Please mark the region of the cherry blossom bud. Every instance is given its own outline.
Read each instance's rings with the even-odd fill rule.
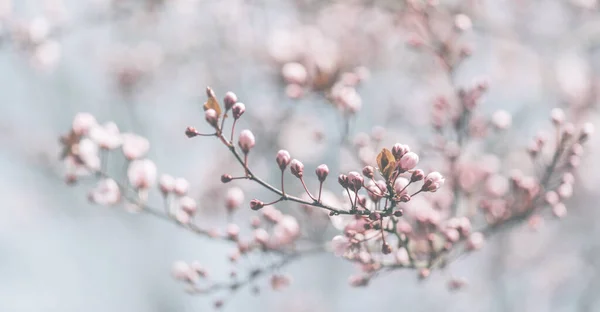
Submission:
[[[407,202],[411,200],[411,196],[408,194],[402,194],[400,197],[400,202]]]
[[[404,211],[401,209],[397,210],[392,214],[396,217],[402,217],[404,215]]]
[[[431,273],[431,271],[430,270],[426,268],[421,268],[423,269],[420,269],[418,275],[420,279],[426,279]]]
[[[385,254],[389,254],[393,251],[392,250],[389,244],[387,242],[382,244],[382,253]]]
[[[477,250],[482,248],[484,243],[484,237],[482,233],[476,232],[469,235],[467,242],[467,248],[470,250]]]
[[[348,174],[348,186],[352,191],[357,192],[361,189],[364,182],[364,178],[357,172],[353,171]]]
[[[260,218],[257,216],[252,216],[250,220],[250,223],[253,228],[258,228],[261,224],[262,223]]]
[[[563,174],[562,181],[563,183],[572,184],[575,182],[575,178],[573,174],[571,172],[567,172]]]
[[[173,189],[176,194],[180,196],[186,195],[189,189],[189,182],[184,178],[176,178],[174,181],[174,187]]]
[[[119,186],[115,180],[107,178],[100,180],[95,188],[91,192],[89,198],[92,202],[101,205],[113,205],[117,203],[121,198],[121,192]]]
[[[290,277],[286,275],[278,274],[274,274],[271,278],[270,282],[272,289],[276,291],[279,290],[283,289],[287,287],[291,284],[291,277]]]
[[[234,223],[227,225],[227,235],[230,239],[235,240],[237,240],[240,230],[239,226],[236,224],[232,224]]]
[[[254,239],[257,243],[264,245],[268,243],[269,239],[269,235],[267,231],[265,229],[261,228],[256,228],[253,233]]]
[[[221,182],[223,183],[227,183],[231,181],[232,181],[233,177],[231,175],[227,174],[223,174],[221,177]]]
[[[185,133],[188,138],[191,138],[196,136],[200,134],[194,127],[188,126],[186,129]]]
[[[284,150],[279,150],[276,156],[276,161],[281,171],[285,170],[290,163],[291,161],[291,157],[288,151]]]
[[[182,210],[185,211],[188,215],[192,216],[196,213],[197,209],[197,205],[196,201],[192,198],[188,196],[184,196],[179,199],[179,204]]]
[[[547,203],[552,206],[553,205],[557,204],[560,200],[560,199],[557,193],[553,191],[549,191],[545,194],[544,198]]]
[[[238,143],[240,147],[245,154],[248,154],[250,150],[254,147],[255,143],[255,138],[253,134],[250,130],[243,130],[240,134]]]
[[[233,116],[236,121],[238,119],[244,114],[245,110],[245,104],[239,102],[235,104],[232,109]]]
[[[322,164],[318,166],[315,171],[316,174],[318,179],[321,183],[325,181],[329,173],[329,169],[327,165],[323,164]]]
[[[395,191],[397,195],[402,195],[406,193],[406,192],[405,188],[409,185],[410,181],[407,179],[403,177],[398,177],[394,183],[394,191]]]
[[[179,223],[183,224],[187,224],[190,222],[191,216],[185,210],[181,209],[182,210],[178,210],[175,214],[175,218]]]
[[[177,261],[173,263],[172,270],[172,274],[175,279],[184,281],[187,280],[192,269],[189,264],[183,261]]]
[[[453,243],[458,242],[459,238],[460,240],[460,235],[459,231],[453,228],[449,228],[444,231],[444,235],[448,241],[452,242]]]
[[[260,209],[264,207],[264,203],[262,201],[255,199],[254,199],[250,201],[250,208],[255,211]]]
[[[497,110],[492,116],[492,123],[496,129],[503,130],[509,129],[512,123],[512,118],[511,114],[504,110]]]
[[[562,199],[566,199],[571,197],[573,193],[573,188],[572,184],[568,183],[564,183],[560,185],[557,190],[558,194]]]
[[[334,254],[339,257],[343,256],[350,247],[351,245],[349,240],[346,236],[338,235],[334,237],[333,238],[331,242],[331,246]]]
[[[291,62],[285,64],[282,68],[281,73],[285,80],[289,84],[296,84],[301,85],[306,83],[308,75],[306,68],[302,64],[295,62]]]
[[[564,125],[562,133],[562,140],[567,140],[571,138],[575,132],[575,127],[572,123],[568,123]]]
[[[238,187],[233,187],[228,190],[226,194],[226,207],[229,213],[240,207],[244,200],[244,193],[242,189]]]
[[[355,287],[363,287],[368,285],[369,279],[368,277],[359,275],[352,275],[351,277],[350,275],[348,282],[350,286]]]
[[[291,162],[291,164],[290,169],[292,174],[298,178],[302,178],[303,174],[304,165],[299,161],[297,159],[293,159]]]
[[[410,181],[412,182],[416,182],[421,180],[424,178],[424,174],[423,170],[419,169],[413,171]]]
[[[80,113],[76,114],[73,120],[72,127],[73,132],[78,135],[87,135],[89,130],[97,125],[97,122],[94,116],[88,113]]]
[[[362,171],[363,175],[368,178],[373,179],[374,177],[374,168],[371,166],[365,166]]]
[[[565,119],[565,114],[563,110],[559,108],[553,108],[551,112],[551,119],[554,125],[558,126],[564,123]]]
[[[226,93],[224,99],[224,103],[226,111],[228,111],[237,103],[238,99],[235,93],[234,93],[230,91]]]
[[[412,169],[416,166],[419,161],[419,158],[417,154],[412,152],[407,152],[409,153],[404,154],[399,161],[399,168],[403,171],[407,171]]]
[[[397,143],[392,147],[392,153],[393,155],[397,161],[401,159],[406,153],[410,152],[410,149],[408,145],[405,145]]]
[[[118,147],[122,144],[122,139],[120,135],[119,130],[116,124],[112,122],[108,122],[103,125],[97,125],[92,127],[89,131],[89,137],[100,147],[104,149],[110,150],[114,149]]]
[[[338,183],[344,188],[348,188],[348,177],[346,175],[342,174],[341,173],[338,177]]]
[[[156,179],[157,171],[156,165],[151,161],[147,159],[142,160],[135,160],[130,163],[128,169],[127,173],[129,181],[132,186],[137,189],[147,189],[154,185]]]
[[[385,136],[386,131],[385,128],[384,128],[380,126],[376,126],[372,128],[371,135],[374,141],[378,141],[376,142],[382,141]]]
[[[148,151],[150,147],[149,141],[145,138],[136,134],[130,133],[124,133],[121,135],[122,139],[122,147],[123,153],[128,160],[138,159],[144,156]]]
[[[567,213],[567,209],[565,205],[562,203],[558,203],[552,207],[552,212],[556,217],[560,218],[565,217]]]
[[[428,192],[434,192],[438,190],[443,184],[445,180],[443,176],[438,172],[430,172],[425,178],[424,183],[422,187],[422,190]]]
[[[214,109],[209,109],[205,111],[205,118],[208,123],[215,128],[218,128],[218,121],[219,117],[217,113]]]
[[[593,124],[589,123],[585,123],[583,126],[579,139],[579,142],[583,142],[587,140],[594,132],[594,128]]]

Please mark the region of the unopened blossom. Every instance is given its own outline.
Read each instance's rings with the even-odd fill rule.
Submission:
[[[174,181],[174,185],[173,190],[177,195],[182,196],[186,194],[187,194],[190,185],[188,181],[184,178],[176,178]]]
[[[242,189],[238,187],[233,187],[229,189],[228,190],[225,197],[226,207],[229,212],[231,212],[240,207],[244,200],[244,193]]]
[[[232,239],[236,239],[238,237],[240,230],[239,226],[236,224],[232,223],[227,225],[227,236]]]
[[[264,218],[271,222],[276,223],[280,221],[283,217],[284,216],[282,212],[273,206],[267,206],[266,208],[262,210],[262,214]]]
[[[422,185],[422,190],[424,191],[433,192],[437,191],[443,184],[445,180],[443,176],[438,172],[431,172],[425,177],[423,187]]]
[[[289,215],[285,215],[275,226],[273,230],[273,237],[276,243],[280,245],[284,245],[290,243],[296,239],[300,234],[300,227],[295,217]]]
[[[353,287],[362,287],[367,285],[369,281],[368,277],[367,277],[360,275],[353,275],[349,277],[348,283]]]
[[[562,203],[558,203],[552,207],[552,212],[556,217],[561,218],[565,217],[567,214],[567,210],[566,206]]]
[[[258,228],[254,230],[253,235],[255,241],[260,244],[264,245],[268,242],[270,237],[268,233],[265,229],[261,228]]]
[[[499,197],[503,196],[508,192],[510,187],[508,179],[502,175],[494,174],[487,179],[485,183],[485,188],[486,192],[492,196]]]
[[[568,183],[563,183],[557,188],[557,192],[560,197],[560,198],[565,199],[569,198],[572,196],[573,192],[573,188],[572,184]]]
[[[178,209],[175,214],[175,218],[179,223],[183,224],[187,224],[191,221],[191,217],[189,213],[182,209]]]
[[[157,170],[156,166],[153,161],[146,159],[141,160],[135,160],[130,163],[128,169],[127,173],[129,181],[132,186],[137,189],[147,189],[151,187],[155,183],[157,176]]]
[[[278,274],[274,274],[271,278],[270,283],[273,290],[280,290],[287,287],[291,284],[291,277],[287,275]]]
[[[95,188],[91,191],[90,196],[90,200],[96,204],[105,205],[111,205],[115,204],[120,200],[121,196],[120,188],[115,180],[109,178],[100,180]]]
[[[398,164],[399,168],[403,171],[407,171],[412,169],[415,168],[419,161],[419,158],[417,154],[413,152],[409,152],[405,154],[404,154],[398,162]]]
[[[232,106],[232,114],[235,120],[239,119],[244,113],[246,109],[244,103],[239,102]]]
[[[399,143],[396,143],[392,148],[391,152],[397,161],[401,159],[406,153],[410,152],[410,149],[408,145],[404,145]]]
[[[484,243],[484,237],[482,233],[476,232],[471,234],[470,234],[467,241],[467,248],[471,250],[477,250],[482,248]]]
[[[258,210],[264,207],[264,203],[261,201],[257,199],[254,199],[250,201],[250,208],[253,210]]]
[[[97,122],[94,116],[88,113],[79,113],[75,115],[73,120],[72,127],[73,132],[78,135],[87,135],[90,129],[96,126]]]
[[[188,196],[184,196],[180,198],[179,199],[179,204],[182,210],[184,211],[191,216],[192,216],[196,213],[197,209],[197,205],[196,200]]]
[[[120,135],[119,130],[117,126],[114,122],[108,122],[102,125],[96,125],[89,129],[89,137],[101,148],[110,150],[114,149],[118,147],[122,144],[122,139]]]
[[[343,256],[349,248],[350,248],[351,244],[349,240],[346,236],[340,235],[334,236],[331,242],[331,246],[334,254],[339,257]]]
[[[240,134],[238,143],[240,147],[245,154],[248,154],[250,150],[254,147],[255,143],[255,138],[253,134],[250,130],[242,130]]]
[[[292,84],[297,84],[302,85],[306,83],[308,77],[308,73],[306,69],[302,64],[295,62],[291,62],[285,64],[282,68],[281,72],[283,77],[287,83]]]
[[[385,128],[381,126],[374,126],[371,132],[371,137],[372,137],[374,141],[381,141],[384,139],[386,132]]]
[[[219,125],[218,124],[219,116],[215,110],[213,109],[209,109],[205,111],[205,119],[209,125],[210,124],[212,127],[217,128],[218,128]]]
[[[180,280],[184,280],[182,281],[188,280],[190,272],[192,271],[192,269],[189,264],[183,261],[177,261],[173,263],[172,269],[172,273],[175,279]]]
[[[288,151],[284,150],[279,150],[277,154],[276,155],[276,161],[281,171],[285,170],[290,163],[291,161],[291,157]]]
[[[579,139],[580,142],[582,142],[586,140],[593,134],[595,129],[593,124],[589,123],[585,123],[582,128],[581,133]]]
[[[294,158],[291,162],[290,170],[292,174],[298,178],[302,178],[303,176],[304,165],[299,160],[295,159]]]
[[[554,125],[560,125],[564,123],[565,119],[565,114],[563,110],[559,108],[553,108],[551,112],[551,119]]]
[[[347,179],[349,189],[355,192],[357,192],[361,189],[364,182],[364,178],[363,177],[360,173],[353,171],[348,174]]]
[[[404,247],[402,247],[398,249],[395,255],[395,258],[398,263],[403,266],[407,266],[410,265],[410,258],[407,249]]]
[[[457,29],[461,31],[466,31],[471,29],[472,27],[472,22],[469,16],[468,16],[464,14],[456,14],[454,18],[454,24]]]
[[[448,241],[452,242],[453,243],[457,242],[460,238],[460,233],[454,228],[449,228],[444,231],[444,235]]]
[[[236,94],[230,91],[225,94],[224,101],[223,100],[225,107],[226,111],[228,111],[237,103],[238,99]]]
[[[552,191],[547,191],[544,197],[544,198],[547,203],[551,205],[553,205],[557,204],[560,200],[560,198],[556,192]]]
[[[493,126],[497,129],[501,130],[505,130],[511,127],[512,123],[512,118],[511,114],[504,110],[498,110],[492,115],[492,119],[491,119]]]
[[[146,155],[150,147],[150,143],[149,143],[148,139],[133,133],[124,133],[120,136],[122,137],[122,149],[125,156],[128,160],[138,159]]]
[[[101,165],[100,160],[99,154],[98,145],[89,139],[85,138],[86,139],[81,139],[77,145],[77,155],[79,158],[87,168],[93,171],[99,170]]]
[[[318,179],[321,183],[325,181],[329,173],[329,169],[327,165],[323,164],[322,164],[318,166],[315,171],[316,174]]]
[[[161,192],[165,195],[169,193],[173,192],[175,185],[175,179],[172,175],[164,174],[160,176],[159,181],[159,185]]]

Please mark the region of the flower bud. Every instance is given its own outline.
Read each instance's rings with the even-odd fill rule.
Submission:
[[[238,143],[240,147],[245,154],[248,154],[250,150],[254,147],[255,143],[255,138],[253,134],[250,130],[243,130],[240,134]]]
[[[484,241],[484,237],[482,233],[476,232],[469,235],[467,242],[467,248],[470,250],[477,250],[483,247]]]
[[[165,174],[163,174],[159,179],[159,186],[161,191],[163,195],[165,195],[173,191],[175,184],[175,180],[172,176]]]
[[[315,172],[318,178],[318,179],[321,183],[325,181],[329,173],[329,169],[327,165],[323,164],[321,164],[316,168]]]
[[[347,188],[348,186],[348,177],[346,175],[342,174],[341,173],[338,177],[338,182],[343,188]]]
[[[397,143],[392,147],[392,153],[396,160],[400,160],[406,153],[410,152],[410,149],[408,145],[405,145]]]
[[[505,130],[509,128],[511,126],[512,122],[512,118],[511,114],[504,110],[497,110],[492,116],[492,120],[491,118],[492,123],[496,129],[501,130]]]
[[[188,196],[184,196],[179,199],[179,204],[182,210],[186,212],[188,215],[192,216],[196,213],[197,209],[197,205],[196,201],[192,198]]]
[[[291,166],[290,169],[293,175],[297,177],[298,178],[302,178],[303,174],[304,165],[299,161],[297,159],[293,159],[291,162]]]
[[[387,242],[382,244],[382,253],[385,254],[390,254],[392,251],[390,246]]]
[[[412,182],[416,182],[421,180],[424,178],[424,174],[423,170],[419,169],[413,171],[410,181]]]
[[[402,209],[400,209],[396,211],[392,214],[396,217],[402,217],[404,213]]]
[[[221,182],[223,183],[227,183],[231,181],[232,181],[233,177],[231,175],[227,174],[223,174],[221,177]]]
[[[240,206],[244,200],[244,192],[238,187],[235,187],[231,188],[227,191],[225,201],[228,212],[232,212]]]
[[[226,111],[228,111],[237,103],[238,99],[235,93],[234,93],[230,91],[226,93],[224,99],[224,103]]]
[[[291,161],[291,157],[288,151],[284,150],[279,150],[276,156],[276,161],[281,171],[285,170],[290,163]]]
[[[430,172],[425,178],[424,183],[422,187],[422,191],[430,192],[434,192],[438,190],[443,184],[445,180],[443,176],[438,172]]]
[[[181,196],[186,195],[189,189],[189,183],[186,179],[182,178],[176,178],[174,182],[174,191],[177,195]]]
[[[185,133],[188,138],[191,138],[196,136],[200,134],[199,133],[194,127],[188,126],[186,129]]]
[[[417,154],[412,152],[408,152],[402,156],[399,162],[399,168],[403,171],[407,171],[412,169],[416,166],[419,161],[419,158]]]
[[[580,141],[578,142],[583,142],[587,140],[593,133],[594,132],[594,128],[593,124],[589,123],[585,123],[582,129],[578,140]]]
[[[411,200],[411,196],[407,194],[403,194],[402,196],[401,194],[400,201],[401,202],[407,202]]]
[[[361,189],[362,186],[364,182],[364,178],[357,172],[353,171],[348,174],[348,186],[352,191],[356,192]]]
[[[236,121],[238,119],[244,114],[245,110],[245,106],[243,103],[239,102],[234,105],[232,109],[233,116]]]
[[[365,166],[362,171],[363,175],[367,177],[368,178],[373,179],[374,175],[374,168],[371,166]]]
[[[239,226],[236,224],[232,223],[227,226],[227,236],[232,240],[237,240],[240,230]]]
[[[209,109],[205,111],[205,118],[208,123],[215,128],[218,128],[218,121],[219,117],[217,113],[214,109]]]
[[[264,203],[262,201],[255,199],[254,199],[250,201],[250,208],[255,211],[260,209],[264,207]]]
[[[551,112],[551,119],[553,123],[553,124],[557,126],[562,124],[564,122],[565,118],[565,114],[563,110],[559,108],[553,108]]]

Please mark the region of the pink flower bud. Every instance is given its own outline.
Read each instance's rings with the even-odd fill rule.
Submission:
[[[368,277],[359,275],[352,275],[351,277],[350,275],[348,282],[350,286],[355,287],[363,287],[367,285],[368,285],[369,279]]]
[[[403,177],[398,177],[394,183],[394,189],[397,195],[401,195],[406,194],[406,190],[405,189],[408,185],[410,182],[409,180]]]
[[[119,130],[116,124],[112,122],[108,122],[103,125],[98,125],[94,126],[90,129],[88,134],[90,138],[101,148],[110,150],[114,149],[118,147],[122,144],[122,139],[120,135]]]
[[[260,209],[264,207],[264,203],[262,201],[255,199],[254,199],[250,201],[250,208],[255,211]]]
[[[196,201],[192,198],[188,196],[184,196],[179,199],[179,204],[182,210],[185,211],[188,215],[192,216],[196,213],[197,209],[197,205]]]
[[[256,228],[253,233],[254,239],[256,242],[262,245],[264,245],[268,243],[269,239],[269,235],[267,231],[265,229],[261,228]]]
[[[509,128],[512,124],[512,116],[507,111],[503,110],[497,110],[492,116],[492,123],[496,129],[501,130],[505,130]]]
[[[223,183],[227,183],[231,181],[232,181],[233,177],[231,175],[227,174],[223,174],[221,177],[221,182]]]
[[[408,194],[402,194],[400,197],[400,202],[409,202],[411,200],[411,196]]]
[[[392,153],[393,155],[397,161],[401,159],[406,153],[410,152],[410,149],[408,145],[405,145],[397,143],[392,147]]]
[[[338,235],[334,237],[333,238],[331,242],[331,246],[334,254],[339,257],[343,256],[350,247],[351,246],[350,242],[346,236]]]
[[[424,183],[422,187],[422,190],[428,192],[434,192],[438,190],[443,184],[445,180],[443,176],[438,172],[430,172],[425,178]]]
[[[285,170],[290,163],[291,161],[291,157],[288,151],[284,150],[279,150],[276,156],[276,161],[281,171]]]
[[[560,199],[557,193],[553,191],[549,191],[545,194],[544,198],[547,203],[552,206],[553,205],[557,204],[560,200]]]
[[[374,168],[371,166],[365,166],[362,171],[363,175],[368,178],[373,179],[374,175]]]
[[[122,136],[122,147],[123,153],[127,159],[131,160],[140,158],[144,156],[148,151],[150,147],[149,141],[145,138],[136,134],[130,133],[124,133],[120,136]]]
[[[176,194],[180,196],[186,195],[189,189],[190,184],[189,183],[185,178],[176,178],[174,182],[174,189],[173,189]]]
[[[250,150],[254,147],[255,143],[255,138],[253,134],[250,130],[243,130],[240,134],[238,143],[240,147],[245,154],[248,154]]]
[[[562,183],[557,189],[558,194],[562,199],[566,199],[571,197],[573,193],[573,188],[572,184],[568,183]]]
[[[325,181],[329,173],[329,169],[327,165],[323,164],[321,164],[316,168],[315,172],[318,178],[318,179],[321,183]]]
[[[387,243],[383,243],[382,246],[382,253],[385,254],[389,254],[393,251],[392,250],[389,244]]]
[[[587,140],[594,132],[594,125],[590,123],[585,123],[583,126],[579,139],[580,142],[583,142]]]
[[[227,225],[227,235],[230,239],[235,240],[236,240],[239,234],[240,230],[239,226],[236,224],[232,224],[234,223]]]
[[[79,113],[75,115],[72,125],[72,129],[75,134],[80,135],[87,135],[89,130],[97,125],[97,122],[94,116],[88,113]]]
[[[147,189],[153,185],[154,185],[156,179],[157,171],[156,165],[150,160],[145,159],[143,160],[135,160],[130,163],[128,169],[127,173],[129,181],[132,186],[137,189]]]
[[[299,161],[297,159],[294,159],[291,161],[291,165],[290,169],[292,174],[298,178],[302,178],[303,174],[304,165]]]
[[[175,214],[175,218],[179,223],[184,224],[188,224],[190,221],[191,217],[189,213],[182,209],[178,210],[177,210]]]
[[[278,274],[274,274],[271,278],[270,282],[272,289],[276,291],[279,290],[283,289],[287,287],[291,284],[291,277],[287,275]]]
[[[214,109],[209,109],[205,111],[205,118],[208,123],[215,128],[218,128],[218,123],[219,117],[217,113]]]
[[[386,132],[385,128],[384,128],[380,126],[374,126],[371,132],[371,137],[372,137],[374,141],[381,141],[384,139]]]
[[[412,152],[407,152],[409,153],[404,154],[400,160],[399,163],[399,168],[403,171],[407,171],[412,169],[416,166],[419,161],[419,158],[417,154]]]
[[[567,213],[567,209],[565,205],[562,203],[558,203],[552,207],[552,212],[556,217],[560,218],[565,217]]]
[[[235,93],[234,93],[230,91],[226,93],[224,99],[224,103],[226,111],[228,111],[237,103],[238,99]]]
[[[190,272],[192,270],[189,264],[183,261],[177,261],[173,263],[172,270],[172,274],[175,279],[185,281],[183,280],[187,280]]]
[[[364,177],[357,172],[353,171],[348,174],[348,186],[352,191],[356,192],[361,189],[364,182]]]
[[[565,114],[563,110],[559,108],[553,108],[551,112],[551,117],[553,124],[557,126],[563,124],[565,120]]]
[[[306,68],[302,64],[294,62],[290,62],[285,64],[282,68],[282,75],[287,83],[290,84],[290,83],[302,85],[306,82],[308,75]]]
[[[467,242],[467,248],[470,250],[477,250],[482,248],[484,243],[484,237],[482,233],[476,232],[469,235]]]
[[[89,199],[94,203],[101,205],[113,205],[117,203],[121,198],[121,191],[116,181],[112,179],[108,178],[107,179],[103,179],[98,182],[97,186],[93,189],[89,195]]]
[[[412,182],[416,182],[421,180],[424,178],[424,174],[423,170],[419,169],[413,171],[410,181]]]
[[[235,120],[239,119],[244,113],[245,111],[245,104],[239,102],[235,104],[232,109],[232,113]]]
[[[244,194],[243,190],[238,187],[233,187],[228,190],[226,196],[226,207],[229,212],[231,212],[240,207],[244,200]]]
[[[341,173],[338,177],[338,183],[344,188],[348,188],[348,177],[346,175],[342,174]]]
[[[196,136],[200,134],[194,127],[188,126],[186,129],[185,133],[188,138],[191,138]]]

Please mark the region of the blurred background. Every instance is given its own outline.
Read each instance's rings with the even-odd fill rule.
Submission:
[[[215,275],[227,276],[231,266],[226,257],[227,247],[182,231],[175,226],[121,209],[93,206],[87,200],[88,184],[66,186],[58,138],[69,130],[75,113],[90,112],[101,122],[114,120],[122,131],[133,131],[151,140],[150,154],[160,171],[187,178],[192,184],[191,194],[199,200],[204,224],[226,225],[222,212],[224,189],[218,178],[233,168],[234,160],[216,140],[189,140],[182,134],[186,126],[205,127],[202,106],[208,84],[220,97],[231,89],[247,107],[247,116],[238,129],[251,128],[257,137],[257,152],[252,164],[261,175],[275,180],[272,161],[276,151],[284,147],[310,167],[327,162],[335,173],[357,167],[355,159],[339,145],[343,138],[381,126],[387,129],[385,144],[399,142],[415,146],[428,137],[430,107],[434,98],[452,91],[448,79],[431,56],[406,45],[412,38],[411,17],[403,13],[407,1],[397,0],[111,0],[0,0],[0,193],[4,202],[0,211],[0,311],[204,311],[212,309],[213,297],[190,296],[169,275],[174,260],[199,260]],[[366,288],[350,288],[347,280],[354,266],[331,255],[310,256],[283,269],[295,279],[290,287],[277,292],[266,287],[259,297],[244,289],[225,305],[227,311],[355,311],[393,309],[415,311],[600,311],[598,292],[600,286],[599,195],[598,138],[591,138],[566,219],[547,219],[536,231],[525,224],[492,238],[482,251],[463,258],[421,282],[414,272],[397,272],[377,278]],[[598,122],[598,91],[600,87],[600,16],[598,0],[438,0],[442,26],[454,27],[456,15],[468,15],[467,26],[456,40],[470,49],[472,55],[452,74],[455,85],[466,86],[485,76],[490,86],[481,108],[487,115],[501,108],[513,114],[513,130],[497,140],[514,149],[523,148],[539,129],[549,130],[549,110],[561,106],[573,120]],[[340,73],[355,70],[369,75],[357,89],[362,107],[349,119],[319,91],[330,87]],[[315,85],[301,90],[286,85],[280,74],[284,63],[302,59]],[[457,293],[448,291],[446,281],[453,276],[467,278],[469,285]],[[241,182],[247,200],[267,194],[250,184]],[[243,208],[238,217],[247,219],[250,213]]]

